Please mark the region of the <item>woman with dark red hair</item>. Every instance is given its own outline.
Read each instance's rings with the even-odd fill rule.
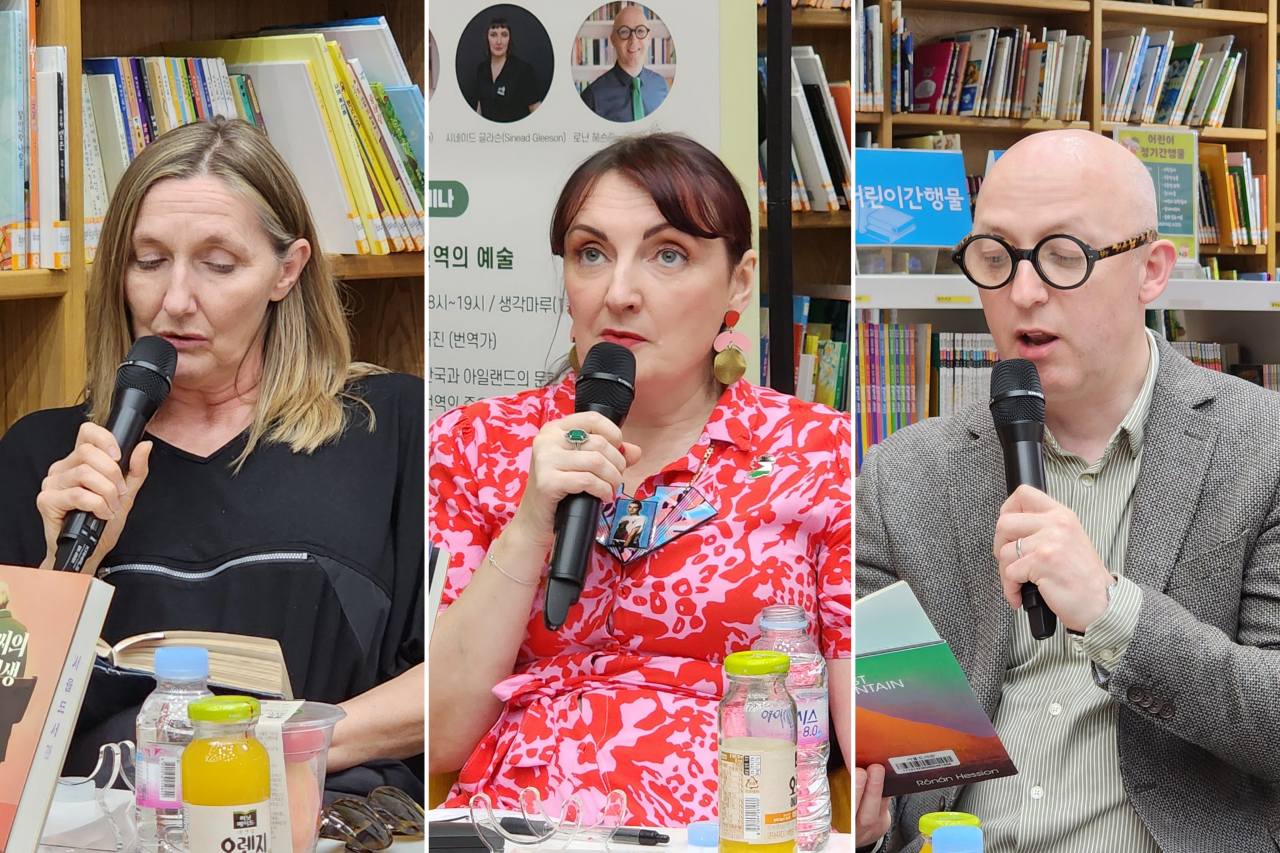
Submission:
[[[549,801],[579,793],[590,811],[610,789],[625,790],[632,822],[677,826],[716,815],[716,709],[723,692],[722,659],[758,639],[757,615],[766,604],[800,605],[829,666],[831,718],[847,763],[851,755],[850,423],[848,415],[753,385],[742,378],[747,340],[731,330],[751,301],[756,265],[749,208],[737,180],[713,153],[682,135],[628,136],[596,154],[575,170],[560,195],[551,226],[551,251],[562,259],[574,343],[570,363],[604,340],[630,347],[636,358],[635,399],[623,428],[594,413],[574,413],[575,373],[547,387],[480,402],[446,413],[431,427],[430,520],[432,542],[452,555],[430,649],[430,772],[462,771],[446,805],[464,805],[475,792],[489,793],[498,807],[516,808],[520,789],[532,785]],[[559,632],[544,629],[542,581],[553,541],[555,510],[562,497],[586,491],[603,501],[602,535],[591,557],[580,601]],[[622,547],[608,537],[609,522],[645,500],[657,509],[645,547]]]

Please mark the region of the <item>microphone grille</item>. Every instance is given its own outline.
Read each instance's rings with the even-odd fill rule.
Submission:
[[[588,405],[605,405],[617,410],[624,418],[634,400],[635,356],[627,347],[606,340],[592,347],[583,361],[578,376],[575,407],[577,411],[584,411]]]
[[[1025,359],[1000,360],[992,370],[990,389],[992,401],[990,405],[994,423],[1001,426],[1020,421],[1044,422],[1045,404],[1043,396],[1014,396],[996,400],[999,395],[1017,390],[1030,391],[1042,394],[1042,388],[1037,368],[1032,361]]]
[[[157,336],[149,336],[137,339],[129,351],[125,361],[118,367],[115,389],[117,393],[126,388],[142,391],[158,409],[167,397],[177,362],[177,350],[167,341]]]

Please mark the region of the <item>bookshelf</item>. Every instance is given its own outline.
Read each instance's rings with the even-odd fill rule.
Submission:
[[[40,0],[36,13],[37,44],[68,47],[68,92],[80,92],[81,60],[86,57],[160,54],[163,42],[226,38],[256,33],[260,27],[385,14],[414,82],[425,90],[425,27],[422,0],[283,0],[279,2],[192,3],[188,0]],[[89,270],[84,263],[83,228],[82,120],[79,97],[70,97],[67,127],[72,261],[70,269],[0,272],[0,433],[18,418],[38,409],[70,405],[79,398],[85,378],[85,296]],[[357,357],[423,376],[425,337],[425,280],[423,252],[376,257],[329,256],[343,287],[357,344]]]
[[[1125,0],[902,0],[902,12],[917,48],[939,37],[982,27],[1018,26],[1060,28],[1091,39],[1081,118],[1073,122],[893,113],[889,110],[855,113],[857,130],[870,131],[873,143],[889,148],[896,137],[940,131],[960,133],[966,174],[983,174],[989,149],[1005,149],[1029,133],[1071,127],[1110,135],[1117,126],[1135,126],[1159,129],[1164,125],[1136,125],[1102,120],[1102,39],[1111,31],[1143,26],[1150,30],[1173,30],[1175,45],[1230,34],[1235,36],[1233,48],[1249,51],[1242,127],[1198,128],[1202,140],[1226,144],[1229,151],[1244,151],[1252,158],[1255,174],[1267,175],[1266,201],[1272,235],[1276,234],[1276,120],[1277,0],[1198,0],[1196,7],[1169,6]],[[1185,311],[1187,339],[1242,344],[1253,363],[1280,363],[1280,337],[1275,334],[1276,311],[1280,311],[1280,281],[1172,280],[1152,309]],[[857,275],[853,309],[896,309],[899,324],[931,324],[933,332],[981,333],[987,331],[978,291],[940,251],[936,275]],[[1276,273],[1277,256],[1274,235],[1268,245],[1235,247],[1200,244],[1201,260],[1213,255],[1223,270]],[[881,18],[886,91],[889,87],[891,0],[878,0]]]
[[[848,209],[835,212],[815,211],[791,213],[791,285],[781,305],[789,325],[791,293],[833,299],[850,299],[852,295],[852,218]],[[803,8],[790,10],[791,45],[812,45],[821,58],[828,79],[834,81],[852,79],[852,16],[850,10]],[[761,240],[760,288],[762,293],[770,293],[767,244],[762,235],[768,231],[767,217],[760,216]],[[767,7],[758,10],[758,50],[763,56],[768,46]],[[790,361],[790,348],[777,348],[784,351]],[[775,308],[771,299],[771,323]]]
[[[889,148],[895,136],[924,134],[936,130],[961,133],[967,174],[982,174],[988,149],[1005,149],[1020,137],[1037,131],[1068,128],[1089,129],[1109,136],[1118,125],[1158,129],[1164,126],[1102,121],[1102,39],[1108,31],[1136,26],[1174,30],[1176,44],[1233,33],[1236,47],[1249,50],[1248,87],[1245,96],[1245,127],[1202,128],[1199,135],[1204,141],[1226,143],[1230,150],[1248,151],[1258,173],[1268,175],[1267,206],[1275,222],[1276,128],[1276,86],[1274,72],[1277,54],[1277,12],[1275,0],[1202,0],[1198,7],[1167,6],[1123,0],[904,0],[902,10],[917,47],[940,36],[980,27],[1018,25],[1060,27],[1092,39],[1082,120],[1072,122],[909,113],[894,114],[888,110],[855,113],[858,130],[871,130],[873,142]],[[1247,272],[1276,271],[1275,239],[1265,246],[1231,247],[1202,244],[1201,253],[1217,255],[1223,268]],[[890,66],[891,0],[880,0],[886,73]]]

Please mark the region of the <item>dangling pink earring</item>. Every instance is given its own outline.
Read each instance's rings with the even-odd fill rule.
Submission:
[[[713,348],[716,353],[713,363],[713,371],[717,380],[726,386],[734,384],[745,374],[746,368],[745,353],[751,350],[751,344],[746,335],[733,330],[740,318],[740,312],[730,311],[725,314],[724,324],[727,328],[714,339]]]

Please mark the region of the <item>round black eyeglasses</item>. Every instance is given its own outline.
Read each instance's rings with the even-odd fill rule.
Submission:
[[[970,281],[980,288],[994,290],[1009,284],[1015,277],[1019,261],[1028,260],[1044,282],[1057,289],[1066,290],[1077,288],[1087,281],[1096,261],[1126,252],[1158,239],[1156,230],[1149,230],[1133,238],[1099,249],[1094,249],[1078,238],[1064,234],[1047,235],[1031,249],[1018,249],[999,236],[982,234],[970,235],[957,246],[951,256]]]
[[[630,40],[633,34],[640,40],[646,39],[651,31],[650,29],[643,25],[635,28],[631,28],[626,26],[619,27],[613,31],[617,34],[620,40],[624,42]]]

